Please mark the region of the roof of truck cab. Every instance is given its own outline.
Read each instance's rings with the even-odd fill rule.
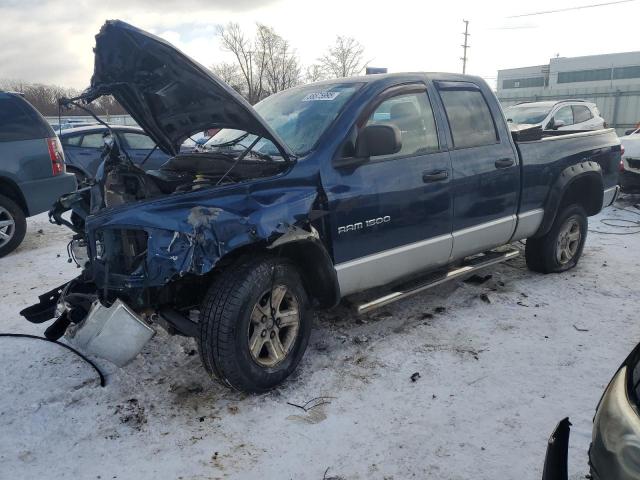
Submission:
[[[399,84],[403,81],[412,81],[428,79],[428,80],[447,81],[480,81],[484,83],[486,82],[479,77],[471,75],[439,72],[402,72],[400,73],[376,74],[338,78],[325,80],[313,83],[319,85],[341,83],[365,83],[369,84],[378,82],[382,83],[386,83],[392,80],[396,80]],[[300,86],[308,86],[309,84]]]

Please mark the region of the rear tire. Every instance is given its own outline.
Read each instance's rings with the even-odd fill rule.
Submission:
[[[7,255],[18,247],[23,240],[26,233],[27,228],[25,215],[20,206],[16,204],[13,200],[0,194],[0,257]]]
[[[588,221],[584,208],[577,204],[573,204],[565,207],[559,212],[548,233],[540,237],[527,239],[525,250],[525,256],[527,265],[530,270],[542,273],[552,273],[566,271],[576,266],[582,254],[587,235]]]
[[[280,384],[295,370],[307,347],[311,328],[311,315],[308,298],[296,267],[286,261],[264,256],[231,265],[214,280],[203,303],[200,316],[200,335],[198,341],[200,355],[206,370],[226,385],[243,392],[256,393],[266,392]]]

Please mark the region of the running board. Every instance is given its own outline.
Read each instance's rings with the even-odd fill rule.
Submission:
[[[422,283],[408,285],[403,288],[399,288],[388,294],[368,302],[360,304],[355,306],[356,313],[361,314],[367,313],[381,307],[416,294],[451,280],[470,274],[486,267],[500,263],[518,256],[520,252],[516,249],[503,252],[488,252],[479,256],[474,257],[461,266],[443,272],[432,274],[427,280],[423,279]]]

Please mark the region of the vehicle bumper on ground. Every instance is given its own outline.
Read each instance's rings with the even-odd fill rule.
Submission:
[[[589,461],[591,466],[593,478],[597,480],[609,479],[614,480],[630,480],[640,478],[640,418],[638,412],[629,399],[628,390],[628,368],[624,365],[614,377],[601,400],[595,415],[591,446],[589,450]]]
[[[56,200],[63,195],[75,191],[77,187],[75,175],[68,173],[63,173],[52,177],[21,183],[19,186],[24,196],[28,211],[28,216],[33,216],[49,210]]]
[[[628,192],[640,192],[640,172],[638,173],[629,170],[625,170],[620,172],[619,181],[621,187],[623,191]]]

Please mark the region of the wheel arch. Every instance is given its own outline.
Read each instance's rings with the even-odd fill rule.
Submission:
[[[565,168],[560,174],[550,189],[545,205],[543,221],[533,238],[542,236],[549,232],[558,213],[564,206],[574,203],[581,205],[589,216],[599,213],[602,207],[604,188],[601,166],[597,162],[587,161]]]
[[[290,232],[285,234],[270,244],[262,242],[242,246],[222,257],[211,273],[213,275],[220,270],[233,267],[236,263],[259,254],[265,254],[277,258],[287,259],[297,266],[306,291],[315,302],[315,306],[322,309],[327,309],[336,306],[340,300],[340,290],[336,271],[330,255],[314,229],[310,232],[296,227]]]
[[[337,274],[330,256],[323,244],[318,239],[310,238],[286,243],[274,248],[275,254],[289,259],[297,266],[307,292],[316,301],[319,308],[332,308],[340,302],[340,292]]]

